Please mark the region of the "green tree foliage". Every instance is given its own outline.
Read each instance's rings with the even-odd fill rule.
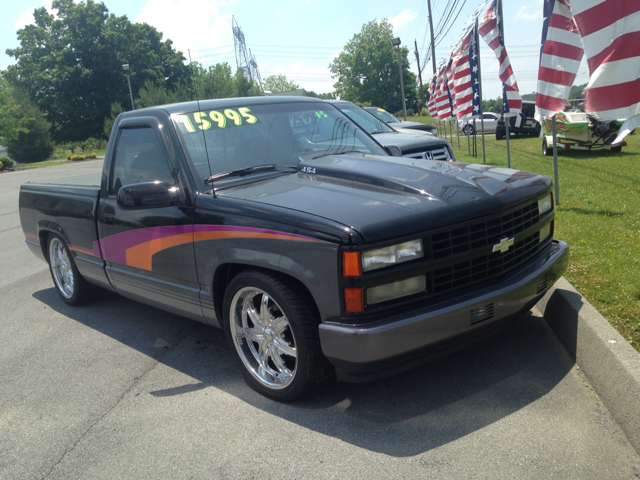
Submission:
[[[233,97],[236,93],[236,86],[231,66],[226,62],[210,66],[206,69],[198,64],[194,64],[194,82],[197,86],[198,96],[199,99],[207,99],[228,98]]]
[[[53,144],[49,134],[50,126],[36,105],[31,102],[27,93],[14,88],[13,93],[15,102],[20,105],[20,109],[15,115],[16,122],[22,127],[17,134],[7,139],[6,144],[8,155],[14,160],[21,163],[31,163],[46,160],[53,152]]]
[[[503,97],[497,97],[496,99],[484,100],[483,99],[482,106],[484,112],[492,112],[501,115],[503,110]]]
[[[105,119],[103,127],[103,137],[108,139],[110,135],[113,125],[117,116],[125,110],[119,102],[113,102],[110,109],[110,116]]]
[[[263,82],[263,89],[268,92],[275,93],[284,92],[298,89],[300,86],[286,79],[288,78],[284,75],[271,75],[273,76],[266,77]]]
[[[259,87],[253,83],[253,81],[248,79],[244,76],[242,71],[237,70],[234,76],[235,90],[235,96],[240,97],[255,96],[261,94]]]
[[[0,144],[4,145],[11,140],[16,138],[19,134],[27,132],[22,111],[19,101],[16,98],[16,89],[8,83],[4,75],[0,72]]]
[[[316,92],[312,91],[306,91],[307,95],[311,97],[317,98],[325,100],[335,100],[338,96],[334,93],[336,92],[323,93],[317,94]]]
[[[131,65],[131,83],[135,97],[146,82],[161,85],[168,89],[176,89],[181,82],[190,82],[191,72],[181,53],[174,50],[170,40],[162,41],[162,34],[148,24],[133,24],[125,16],[117,17],[109,13],[104,3],[87,0],[77,4],[72,0],[55,0],[51,6],[58,11],[55,17],[44,8],[34,10],[35,24],[26,26],[17,32],[20,46],[6,51],[18,61],[7,70],[8,79],[28,92],[52,125],[52,135],[56,141],[77,141],[102,134],[105,119],[109,116],[112,103],[129,104],[129,93],[126,78],[122,71],[122,64],[127,63]]]
[[[336,93],[342,99],[360,103],[369,102],[373,105],[381,107],[393,112],[402,109],[402,102],[399,77],[397,50],[391,43],[393,36],[392,27],[388,20],[384,19],[379,22],[375,20],[363,25],[360,33],[354,35],[352,39],[346,44],[342,51],[329,66],[333,78],[337,80],[334,86]],[[405,46],[400,49],[403,68],[403,76],[407,108],[417,108],[416,75],[409,71],[408,50]]]
[[[576,85],[572,86],[568,99],[582,99],[584,98],[584,94],[583,92],[587,85],[588,84],[582,84],[584,85],[580,85],[576,86]]]

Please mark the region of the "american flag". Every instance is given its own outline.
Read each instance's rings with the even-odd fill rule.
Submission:
[[[572,14],[586,54],[590,78],[585,94],[586,111],[596,113],[600,120],[626,119],[640,113],[640,0],[572,0],[571,5]]]
[[[502,0],[494,0],[490,5],[485,14],[479,26],[479,32],[486,42],[491,47],[500,63],[499,72],[499,77],[503,84],[503,114],[508,117],[517,115],[521,110],[522,106],[522,102],[517,83],[507,52],[504,42],[504,37],[503,20],[499,14],[500,10],[498,3]]]
[[[447,86],[447,69],[448,65],[443,65],[439,71],[437,84],[436,97],[435,101],[436,105],[438,118],[441,120],[446,120],[452,118],[453,114],[449,93]]]
[[[481,97],[480,98],[479,69],[478,63],[479,55],[477,40],[477,22],[463,37],[461,43],[454,52],[454,58],[452,67],[453,73],[454,96],[457,119],[475,118],[479,117]]]
[[[543,19],[543,24],[536,104],[536,119],[551,117],[557,112],[563,110],[576,76],[583,54],[583,48],[569,7],[568,0],[544,0]],[[619,2],[626,4],[626,0],[615,0],[611,3]]]
[[[436,95],[437,77],[438,76],[434,75],[430,83],[429,88],[429,92],[430,96],[427,105],[427,109],[431,118],[434,119],[438,119],[437,113],[436,102]]]

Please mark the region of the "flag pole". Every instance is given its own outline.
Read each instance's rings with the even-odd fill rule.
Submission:
[[[477,48],[478,61],[477,64],[478,68],[479,96],[479,109],[481,122],[482,138],[483,159],[483,163],[486,163],[485,141],[484,134],[483,107],[482,109],[482,93],[481,72],[480,49],[479,39],[478,22],[478,17],[476,17],[475,22],[475,30],[474,35]]]
[[[503,105],[503,118],[505,118],[505,125],[506,143],[508,164],[508,168],[511,168],[510,149],[510,134],[509,130],[510,124],[510,117],[504,117],[505,109]],[[502,38],[503,44],[506,49],[506,43],[504,37],[504,30],[502,0],[497,0],[499,20],[498,18],[498,26],[499,34]],[[506,90],[506,86],[503,82],[503,101],[504,103],[508,102]]]
[[[557,147],[557,143],[556,136],[557,132],[556,127],[556,114],[554,113],[552,120],[553,149],[554,171],[554,176],[555,198],[555,204],[560,206],[559,197],[559,179],[558,168]]]

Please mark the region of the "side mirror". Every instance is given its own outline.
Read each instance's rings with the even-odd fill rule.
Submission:
[[[148,182],[136,184],[126,185],[118,189],[117,202],[120,206],[127,208],[153,208],[164,207],[172,205],[172,200],[169,192],[165,184],[161,182]]]
[[[401,150],[398,146],[392,145],[387,145],[389,146],[385,146],[386,151],[392,156],[398,157],[402,157],[403,155]]]

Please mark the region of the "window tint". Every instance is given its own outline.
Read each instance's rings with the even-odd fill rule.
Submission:
[[[131,184],[158,181],[171,185],[175,182],[158,138],[151,127],[144,128],[122,129],[119,137],[109,190],[109,195],[115,195],[122,186]]]

